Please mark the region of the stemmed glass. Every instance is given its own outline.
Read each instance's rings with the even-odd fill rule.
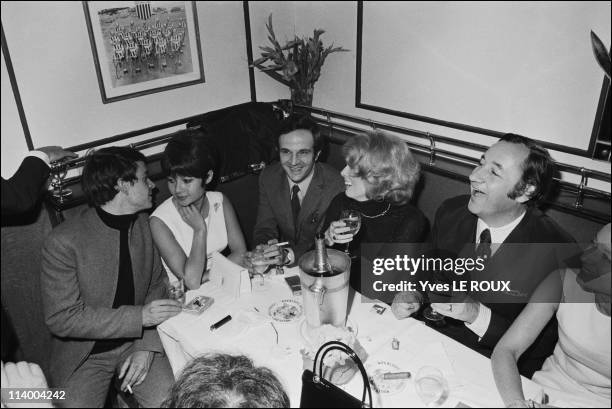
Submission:
[[[52,166],[51,174],[52,173],[51,185],[53,188],[52,195],[55,199],[56,197],[60,203],[63,203],[65,198],[72,194],[72,190],[68,188],[63,188],[63,182],[67,175],[67,167],[66,163],[59,162],[55,162]]]
[[[266,273],[268,273],[270,269],[269,266],[269,262],[267,262],[264,255],[264,251],[261,247],[252,251],[253,252],[248,252],[245,256],[247,265],[251,278],[255,279],[255,276],[260,276],[260,279],[256,281],[259,289],[264,289],[266,280],[265,279]]]
[[[428,292],[428,295],[430,303],[449,303],[454,295],[450,289],[447,291],[434,290]],[[437,326],[442,326],[446,324],[446,322],[443,315],[433,310],[429,304],[423,311],[422,316],[427,320]],[[446,282],[439,279],[434,279],[432,284],[437,285],[441,284],[450,285],[450,284]]]
[[[340,215],[340,220],[350,229],[345,233],[352,233],[354,237],[360,229],[361,223],[361,216],[359,212],[355,210],[348,209],[344,209]],[[350,242],[348,242],[344,251],[347,255],[351,256],[349,250]]]

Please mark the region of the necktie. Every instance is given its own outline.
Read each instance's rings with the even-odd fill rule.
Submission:
[[[491,235],[489,229],[486,229],[481,232],[480,237],[480,242],[476,250],[476,257],[479,257],[485,260],[485,263],[491,255]]]
[[[296,184],[292,186],[291,197],[291,207],[294,225],[296,235],[297,233],[297,221],[300,210],[300,203],[299,199],[298,194],[300,190],[299,186]]]

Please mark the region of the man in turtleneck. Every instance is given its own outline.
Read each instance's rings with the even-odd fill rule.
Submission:
[[[480,259],[485,269],[466,274],[455,271],[445,275],[445,281],[470,280],[477,282],[491,280],[511,282],[509,290],[455,294],[455,299],[439,303],[430,295],[432,310],[446,317],[446,326],[438,330],[486,356],[490,355],[497,342],[524,308],[531,294],[548,273],[558,268],[563,251],[569,247],[560,243],[573,243],[572,237],[534,205],[543,199],[552,182],[554,167],[548,151],[528,138],[514,134],[507,134],[483,154],[479,164],[470,175],[470,195],[447,199],[437,210],[432,231],[432,245],[438,251],[437,258]],[[552,353],[556,340],[556,323],[553,319],[540,337],[518,362],[522,375],[530,376],[541,366],[545,358]],[[396,296],[392,309],[398,319],[409,317],[420,308],[420,297],[415,293],[403,292]],[[421,272],[419,279],[433,281],[431,272]]]
[[[51,354],[50,386],[66,389],[66,400],[56,403],[66,407],[103,407],[112,377],[116,374],[122,381],[121,390],[133,392],[140,405],[146,407],[159,407],[173,382],[173,375],[155,327],[181,311],[181,305],[176,301],[166,299],[165,272],[152,241],[146,214],[138,212],[152,207],[152,189],[154,185],[148,178],[144,155],[134,149],[123,147],[110,147],[96,151],[88,157],[82,175],[83,192],[92,206],[55,228],[46,240],[43,250],[41,283],[43,308],[46,323],[54,336]]]

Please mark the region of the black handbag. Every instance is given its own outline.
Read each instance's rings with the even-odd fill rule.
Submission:
[[[302,390],[300,403],[300,407],[304,408],[308,407],[313,408],[346,407],[351,408],[372,407],[372,395],[368,377],[362,362],[354,351],[344,343],[337,341],[331,341],[322,345],[316,353],[313,366],[313,370],[304,370],[302,377]],[[332,383],[323,378],[323,363],[325,355],[331,350],[339,350],[347,354],[357,365],[362,375],[364,386],[362,398],[363,399],[359,400]],[[369,404],[366,403],[366,390],[369,398]],[[317,362],[319,362],[318,373],[317,370]]]

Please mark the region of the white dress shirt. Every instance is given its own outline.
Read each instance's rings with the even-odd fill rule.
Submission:
[[[298,198],[300,202],[300,206],[301,205],[306,194],[309,186],[313,178],[314,172],[314,166],[312,170],[310,173],[305,179],[298,183],[297,184],[300,190],[299,190],[298,194]],[[296,185],[291,179],[287,178],[289,185],[289,191],[291,192],[294,185]]]
[[[477,223],[476,236],[476,247],[480,242],[480,235],[485,229],[489,229],[491,236],[491,256],[493,256],[500,246],[521,221],[527,212],[523,212],[519,217],[507,224],[496,228],[490,227],[482,220],[479,218]],[[479,303],[479,310],[476,318],[471,324],[465,321],[465,325],[473,332],[481,338],[486,332],[490,323],[491,317],[491,309],[481,303]]]

